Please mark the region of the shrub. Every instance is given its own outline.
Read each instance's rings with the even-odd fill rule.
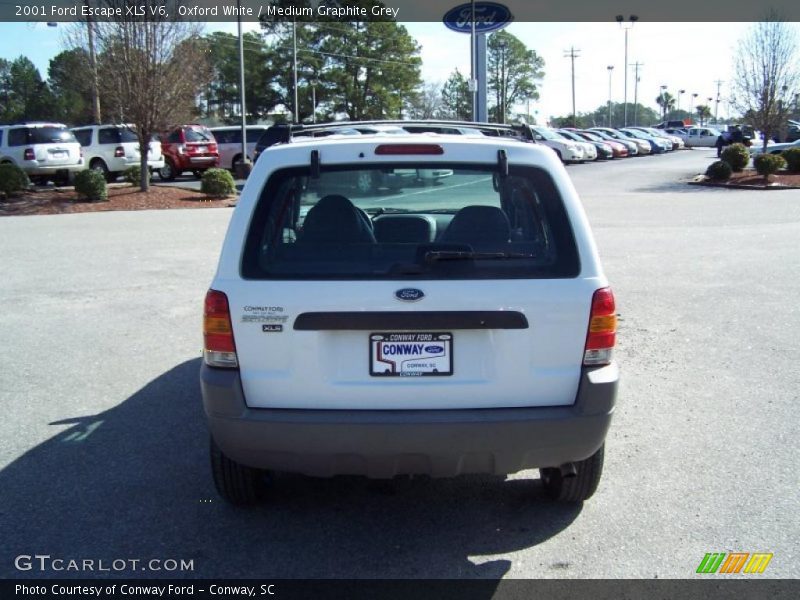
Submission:
[[[77,173],[74,179],[74,186],[76,191],[80,196],[85,198],[92,202],[107,201],[107,185],[104,177],[102,173],[91,170],[85,170]]]
[[[732,172],[731,166],[726,161],[716,161],[707,168],[705,175],[713,181],[724,181],[730,179]]]
[[[235,194],[236,190],[235,182],[230,172],[224,169],[218,168],[213,168],[208,170],[202,175],[201,191],[210,197],[221,198]]]
[[[794,173],[800,173],[800,148],[791,148],[784,151],[781,155],[786,162],[786,167],[789,172]]]
[[[773,174],[786,165],[786,162],[782,156],[775,154],[761,154],[754,159],[754,165],[757,172],[765,177],[765,182],[769,182],[769,175]]]
[[[0,164],[0,191],[6,198],[25,190],[29,187],[30,181],[26,173],[20,168],[12,164]]]
[[[123,172],[124,179],[129,183],[134,186],[140,185],[141,179],[141,169],[139,165],[135,165],[128,168]],[[151,178],[150,173],[148,169],[148,182]]]
[[[750,157],[749,151],[745,145],[738,143],[730,145],[722,151],[721,156],[722,160],[728,163],[734,172],[741,172],[748,164]]]

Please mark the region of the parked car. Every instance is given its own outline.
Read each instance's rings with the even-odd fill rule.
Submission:
[[[140,166],[141,156],[138,138],[132,125],[110,125],[93,125],[75,128],[71,130],[83,148],[84,162],[87,167],[103,174],[107,181],[114,181],[123,171],[132,166]],[[151,171],[161,169],[165,164],[161,149],[161,143],[157,140],[153,140],[149,144],[147,165]]]
[[[582,138],[593,142],[606,144],[612,151],[612,158],[627,158],[629,155],[629,150],[627,145],[608,136],[607,138],[601,136],[600,133],[586,130],[578,130],[576,133]]]
[[[72,174],[85,168],[81,147],[73,134],[64,124],[45,122],[27,122],[0,127],[0,164],[15,164],[26,172],[32,181],[43,183],[51,179],[60,184],[67,184]]]
[[[176,128],[160,137],[163,152],[165,159],[165,165],[158,171],[161,178],[165,180],[172,180],[186,171],[190,171],[199,179],[205,170],[219,166],[219,157],[217,143],[212,133],[207,127],[199,125],[185,125]]]
[[[204,355],[200,376],[203,404],[211,435],[210,468],[217,490],[231,504],[251,504],[268,491],[264,473],[273,470],[329,477],[341,474],[383,478],[412,473],[448,478],[463,473],[505,474],[538,467],[545,493],[562,501],[581,502],[593,495],[601,479],[605,440],[614,405],[619,371],[613,359],[617,312],[582,205],[564,167],[548,147],[505,138],[456,135],[380,135],[295,137],[269,147],[256,163],[232,215],[204,309]],[[450,182],[420,194],[400,192],[389,197],[347,198],[335,183],[361,171],[407,172],[419,169],[452,170]]]
[[[650,144],[650,149],[652,154],[657,154],[664,153],[668,151],[672,151],[672,143],[671,141],[661,137],[656,137],[639,130],[630,128],[621,128],[618,131],[632,138],[646,141]]]
[[[580,138],[570,136],[567,132],[559,130],[552,130],[556,135],[565,140],[571,141],[581,146],[584,153],[584,161],[593,161],[598,159],[598,151],[595,145]]]
[[[720,136],[721,132],[715,128],[701,127],[690,127],[683,138],[686,146],[690,148],[699,147],[715,147]]]
[[[622,142],[627,142],[636,147],[636,152],[631,154],[640,156],[645,155],[649,155],[651,152],[651,147],[650,143],[644,140],[623,134],[618,130],[611,128],[597,127],[590,130],[592,131],[598,132]],[[630,145],[629,147],[629,154],[630,152]]]
[[[533,134],[534,140],[538,143],[548,146],[553,149],[559,158],[565,163],[577,163],[586,160],[585,152],[582,144],[580,145],[559,135],[554,131],[545,127],[533,126],[531,129]]]
[[[604,142],[589,140],[580,136],[574,129],[560,129],[556,131],[564,137],[573,141],[588,144],[593,146],[596,153],[596,158],[605,160],[613,158],[613,151],[610,145]]]
[[[678,136],[667,133],[667,131],[663,129],[658,129],[649,127],[633,126],[628,129],[640,130],[654,137],[664,138],[670,142],[672,150],[683,149],[685,145],[682,139]]]
[[[242,159],[242,131],[241,126],[222,126],[209,128],[216,141],[219,157],[219,166],[236,172],[237,165]],[[247,156],[248,160],[253,160],[255,148],[258,140],[267,128],[266,126],[246,126]]]
[[[767,144],[766,153],[771,154],[780,154],[784,151],[793,148],[800,148],[800,138],[792,142],[774,143]],[[753,158],[763,153],[764,153],[763,144],[753,145],[750,149],[750,154]]]

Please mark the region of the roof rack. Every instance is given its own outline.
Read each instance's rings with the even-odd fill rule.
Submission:
[[[332,133],[338,130],[363,126],[382,126],[389,125],[403,127],[412,125],[439,128],[447,127],[454,128],[460,127],[478,130],[491,136],[506,136],[525,141],[535,143],[531,127],[527,124],[507,124],[446,120],[368,120],[366,121],[338,121],[316,124],[276,124],[268,128],[267,132],[270,133],[269,145],[289,142],[293,137],[319,134]]]

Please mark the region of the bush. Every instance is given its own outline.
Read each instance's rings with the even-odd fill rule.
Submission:
[[[77,193],[82,197],[92,202],[107,201],[107,185],[103,174],[93,170],[85,170],[77,173],[74,179],[74,186]]]
[[[722,160],[728,163],[734,172],[741,172],[747,165],[750,159],[750,155],[749,151],[745,145],[738,143],[730,145],[722,151],[721,156]]]
[[[213,168],[208,170],[202,175],[201,191],[210,197],[221,198],[236,194],[235,182],[230,172],[224,169],[218,168]]]
[[[730,179],[732,172],[731,166],[726,161],[716,161],[707,168],[705,175],[713,181],[724,181]]]
[[[786,162],[786,166],[787,170],[791,173],[800,173],[800,148],[791,148],[784,151],[781,155]]]
[[[12,164],[0,164],[0,191],[6,198],[25,190],[29,187],[30,181],[26,173],[20,168]]]
[[[757,172],[765,177],[765,182],[769,180],[769,175],[773,174],[786,165],[786,162],[782,156],[775,154],[761,154],[754,159],[754,165]]]
[[[141,169],[139,165],[135,165],[128,168],[123,172],[124,179],[129,183],[134,186],[140,185],[141,179]],[[151,179],[150,172],[148,169],[148,181]]]

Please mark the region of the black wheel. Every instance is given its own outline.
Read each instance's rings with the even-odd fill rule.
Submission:
[[[107,182],[113,179],[110,179],[111,175],[104,161],[100,159],[94,159],[90,165],[90,169],[101,174]]]
[[[222,498],[233,505],[244,506],[256,504],[262,497],[265,486],[264,479],[266,472],[243,465],[234,461],[225,455],[214,442],[212,437],[210,444],[210,458],[212,473],[216,489]]]
[[[604,445],[597,452],[583,461],[575,463],[576,473],[574,477],[563,477],[560,468],[540,468],[540,473],[545,492],[552,499],[565,502],[580,502],[589,499],[596,491],[602,474],[604,459]]]
[[[176,172],[173,166],[170,161],[165,161],[165,165],[158,170],[160,179],[164,181],[173,181],[176,176]]]
[[[242,161],[242,156],[241,154],[237,154],[232,160],[231,165],[231,170],[234,174],[235,177],[238,172],[238,166]]]
[[[204,171],[202,170],[194,170],[193,173],[194,177],[199,180],[199,179],[203,179],[202,178]]]

